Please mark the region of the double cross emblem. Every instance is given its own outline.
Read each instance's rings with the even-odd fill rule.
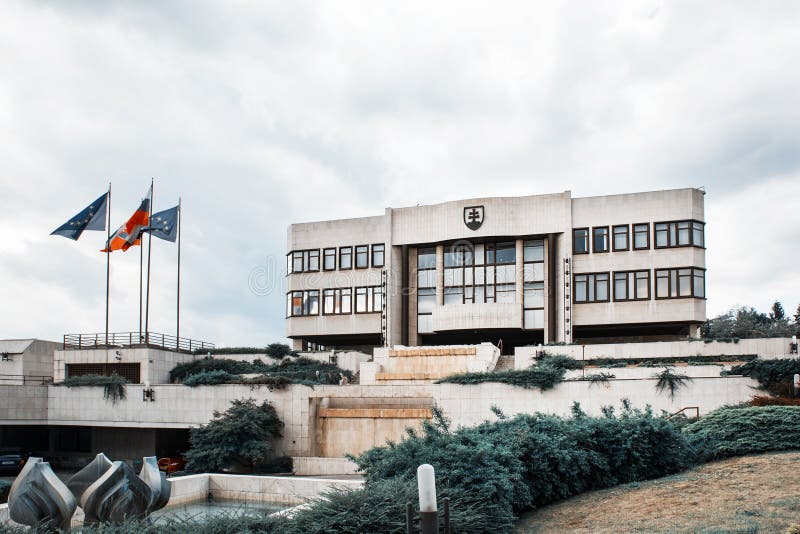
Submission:
[[[465,225],[473,231],[479,229],[484,220],[484,206],[469,206],[464,208],[464,212],[463,216]]]

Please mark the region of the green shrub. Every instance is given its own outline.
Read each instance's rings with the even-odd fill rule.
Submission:
[[[668,391],[671,399],[674,398],[675,393],[693,379],[686,375],[674,373],[671,367],[667,367],[660,372],[652,376],[658,379],[655,387],[658,392]]]
[[[732,367],[729,371],[723,371],[721,375],[735,375],[746,376],[754,379],[759,382],[760,387],[775,395],[784,396],[790,396],[794,374],[800,373],[800,358],[794,358],[792,359],[779,359],[769,360],[755,359],[745,364]]]
[[[299,352],[292,350],[287,344],[273,343],[265,347],[223,347],[210,349],[208,348],[203,348],[192,351],[197,355],[202,355],[249,354],[264,354],[269,357],[278,359],[287,356],[297,356]]]
[[[576,405],[572,418],[543,415],[524,415],[451,431],[446,420],[438,416],[434,422],[425,422],[420,433],[410,432],[405,441],[369,450],[355,460],[364,474],[367,492],[378,483],[394,480],[401,480],[413,485],[417,466],[429,462],[436,470],[437,490],[451,498],[451,509],[460,510],[468,507],[483,521],[469,526],[458,525],[455,530],[474,532],[503,532],[511,529],[517,513],[589,490],[670,474],[685,468],[691,458],[691,450],[681,432],[665,419],[654,416],[650,410],[631,410],[627,405],[619,417],[607,408],[603,417],[588,417]],[[375,532],[392,530],[391,525],[375,523],[365,531]]]
[[[222,369],[203,371],[190,375],[183,380],[183,384],[187,386],[192,387],[203,385],[215,385],[234,382],[241,379],[238,375],[234,375]]]
[[[186,470],[196,472],[216,472],[229,467],[235,463],[248,467],[252,470],[263,464],[272,460],[273,452],[271,441],[280,437],[283,425],[272,405],[266,401],[259,405],[252,399],[232,400],[230,408],[223,413],[214,412],[214,418],[207,424],[190,430],[190,449],[184,454],[187,461]]]
[[[539,366],[545,365],[566,370],[576,370],[584,368],[582,362],[578,361],[571,357],[559,354],[552,355],[545,353],[540,356],[536,357]]]
[[[115,373],[109,376],[90,374],[67,378],[62,382],[56,385],[62,385],[66,387],[85,387],[83,386],[97,387],[102,386],[105,400],[110,400],[114,405],[120,400],[126,399],[126,385],[129,381]]]
[[[211,384],[203,380],[221,380],[215,384],[226,383],[264,384],[279,387],[286,383],[292,383],[309,385],[324,384],[338,384],[342,374],[352,379],[352,372],[340,368],[334,364],[322,362],[307,358],[298,357],[269,364],[257,359],[250,362],[221,358],[204,358],[178,365],[170,371],[170,381],[175,382],[181,382],[187,385],[200,385]],[[199,382],[191,381],[187,384],[186,380],[194,375],[212,372],[216,373],[207,377],[198,378]],[[268,377],[259,382],[258,378],[248,379],[241,379],[241,374],[259,374]]]
[[[590,386],[597,384],[608,384],[610,380],[616,378],[614,374],[603,372],[600,373],[587,375],[583,379],[589,381]]]
[[[725,408],[716,411],[685,427],[684,432],[689,442],[696,450],[698,459],[705,462],[730,457],[764,452],[800,449],[800,406],[765,406],[759,407]]]
[[[298,356],[298,352],[293,350],[288,345],[284,344],[276,343],[272,343],[265,348],[265,353],[268,357],[276,359],[281,359],[287,356]]]
[[[521,370],[513,370],[494,372],[481,372],[458,374],[440,379],[437,383],[453,383],[470,385],[487,382],[503,383],[521,387],[528,389],[537,388],[543,391],[550,389],[564,380],[565,369],[543,365],[541,366],[534,366]]]

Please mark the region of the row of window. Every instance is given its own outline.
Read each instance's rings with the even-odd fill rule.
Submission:
[[[322,265],[322,270],[329,271],[336,270],[338,265],[338,270],[362,269],[371,267],[383,267],[385,263],[385,244],[380,244],[350,246],[326,248],[322,249],[322,260],[320,264],[320,249],[313,249],[294,251],[287,254],[287,273],[310,272],[318,272]]]
[[[651,299],[651,270],[638,270],[636,271],[622,271],[610,272],[575,274],[573,278],[573,299],[575,303],[609,302],[611,291],[615,302]],[[688,297],[705,298],[705,269],[686,267],[687,268],[655,269],[655,299],[683,298]]]
[[[383,290],[381,286],[366,286],[351,288],[329,288],[321,290],[322,299],[320,304],[320,289],[291,291],[287,293],[287,317],[300,317],[324,315],[348,315],[354,313],[374,313],[381,312],[383,307]]]
[[[589,254],[591,240],[591,252],[598,253],[613,251],[646,250],[651,248],[650,235],[651,227],[649,223],[630,224],[573,229],[573,254]],[[653,223],[654,249],[696,246],[704,249],[704,223],[699,221],[686,220],[669,222]]]

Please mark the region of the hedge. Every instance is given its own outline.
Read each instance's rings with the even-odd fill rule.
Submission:
[[[709,414],[684,428],[684,432],[690,444],[695,450],[699,461],[706,462],[736,456],[774,451],[779,451],[800,449],[800,406],[764,406],[762,407],[733,407],[720,409]]]
[[[298,357],[270,364],[257,359],[250,362],[221,358],[204,358],[178,365],[170,371],[170,382],[182,382],[187,385],[210,385],[224,383],[266,383],[277,387],[282,383],[293,383],[310,385],[323,384],[338,384],[342,374],[352,379],[352,373],[333,364],[314,360],[308,358]],[[256,379],[242,379],[241,374],[258,374],[273,378],[272,382],[266,378],[261,382]],[[194,375],[200,375],[201,373],[205,375],[189,379]]]
[[[795,358],[791,359],[777,359],[769,360],[755,359],[745,364],[732,367],[729,371],[723,371],[721,375],[737,375],[750,377],[758,381],[762,388],[776,395],[782,395],[786,396],[790,393],[794,374],[800,373],[800,358]]]

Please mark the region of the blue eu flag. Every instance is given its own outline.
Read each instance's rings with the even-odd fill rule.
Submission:
[[[106,209],[108,197],[108,193],[105,193],[93,202],[83,210],[51,233],[51,235],[60,235],[70,239],[77,240],[84,230],[92,230],[101,231],[106,229],[105,223]]]
[[[149,227],[144,230],[151,233],[155,237],[172,242],[176,242],[179,206],[174,207],[154,214],[150,218]]]

